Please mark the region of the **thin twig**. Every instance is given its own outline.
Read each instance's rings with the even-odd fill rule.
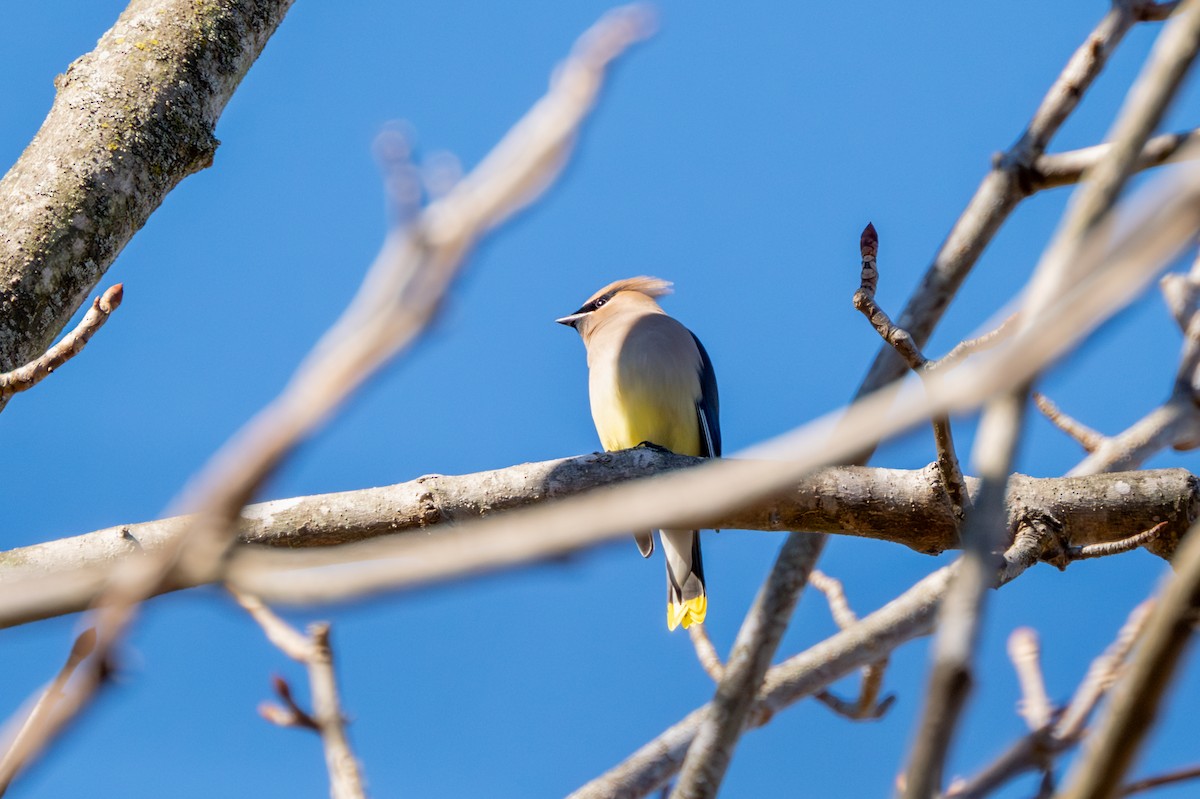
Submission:
[[[1131,551],[1155,540],[1167,526],[1164,521],[1149,529],[1116,541],[1067,548],[1058,558],[1048,559],[1052,564],[1064,569],[1066,563],[1081,560],[1108,556]]]
[[[1042,155],[1034,161],[1029,179],[1034,190],[1039,190],[1074,184],[1084,179],[1087,172],[1108,154],[1110,145],[1100,144],[1089,147],[1053,154]],[[1134,169],[1139,171],[1163,165],[1172,161],[1176,157],[1195,157],[1196,151],[1192,146],[1200,142],[1200,129],[1191,131],[1163,134],[1150,138],[1145,144],[1134,165]]]
[[[1151,790],[1160,787],[1186,781],[1200,779],[1200,765],[1198,765],[1142,779],[1129,783],[1120,790],[1119,795],[1123,797]]]
[[[1061,711],[1051,714],[1050,723],[1031,732],[1017,741],[998,758],[970,779],[957,781],[945,794],[946,799],[981,799],[1022,774],[1036,770],[1043,772],[1042,791],[1039,796],[1053,794],[1052,766],[1054,758],[1078,744],[1082,737],[1087,720],[1118,675],[1145,622],[1149,604],[1143,603],[1132,612],[1112,643],[1093,661],[1068,706]]]
[[[287,656],[307,667],[314,706],[312,714],[303,711],[295,701],[288,685],[281,677],[274,681],[277,693],[287,706],[287,710],[277,709],[264,712],[264,717],[276,724],[309,728],[320,734],[324,749],[332,799],[363,799],[365,795],[360,767],[346,736],[344,716],[341,709],[330,641],[330,625],[324,621],[310,625],[306,636],[286,623],[257,598],[231,587],[230,591],[238,602],[262,628],[268,639]]]
[[[877,232],[869,222],[859,238],[862,262],[860,287],[853,296],[853,304],[868,320],[880,336],[892,346],[910,368],[924,380],[928,375],[926,368],[929,362],[908,332],[894,324],[874,298],[878,282],[877,256],[879,242]],[[938,415],[931,419],[934,434],[937,462],[943,485],[957,517],[963,518],[969,503],[969,496],[955,449],[948,415]]]
[[[1079,422],[1062,411],[1056,404],[1043,394],[1034,391],[1033,398],[1036,406],[1049,421],[1074,440],[1087,452],[1091,453],[1097,450],[1105,441],[1105,436],[1097,431]]]
[[[22,366],[0,375],[0,404],[12,395],[29,389],[81,352],[92,337],[108,320],[111,315],[119,306],[123,298],[123,284],[118,283],[93,300],[91,307],[75,328],[38,358]]]
[[[1022,698],[1018,705],[1019,712],[1031,730],[1036,731],[1050,724],[1052,709],[1047,695],[1040,660],[1040,643],[1036,631],[1028,627],[1021,627],[1011,632],[1008,643],[1008,650],[1022,690]]]
[[[894,702],[896,696],[890,695],[879,700],[883,679],[889,659],[885,656],[862,669],[859,697],[853,702],[845,700],[826,690],[820,691],[813,696],[836,713],[851,720],[875,720],[883,717]],[[815,569],[810,575],[810,583],[826,597],[833,618],[840,629],[848,629],[858,622],[858,618],[849,605],[841,582]]]
[[[704,670],[715,682],[720,683],[724,673],[724,666],[703,624],[693,624],[688,630],[698,660]]]
[[[934,374],[944,372],[955,366],[967,357],[977,352],[985,350],[998,344],[1015,331],[1019,317],[1019,312],[1014,312],[1007,317],[993,329],[973,338],[961,341],[941,358],[927,362],[924,367],[926,374]]]

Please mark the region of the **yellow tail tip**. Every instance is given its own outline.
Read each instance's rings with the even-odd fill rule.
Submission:
[[[705,594],[683,602],[669,602],[667,608],[667,623],[669,630],[673,631],[681,624],[686,629],[692,625],[701,623],[705,620],[707,608],[707,598]]]

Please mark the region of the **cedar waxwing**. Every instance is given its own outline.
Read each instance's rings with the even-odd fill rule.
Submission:
[[[712,363],[700,342],[687,328],[667,315],[654,299],[670,292],[672,283],[652,277],[637,277],[613,282],[593,295],[577,312],[555,321],[578,330],[588,351],[590,411],[603,446],[608,451],[624,449],[648,442],[685,455],[715,457],[721,454],[717,386]],[[704,622],[707,604],[698,530],[659,530],[668,577],[667,621],[669,629]],[[649,557],[654,547],[650,532],[634,534],[643,557]]]

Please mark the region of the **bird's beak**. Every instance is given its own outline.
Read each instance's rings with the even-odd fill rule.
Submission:
[[[587,314],[581,313],[577,313],[556,319],[555,322],[574,328],[580,319],[581,319]]]

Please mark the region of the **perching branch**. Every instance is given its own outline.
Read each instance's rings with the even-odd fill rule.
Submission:
[[[324,747],[332,799],[363,799],[365,792],[358,762],[354,755],[345,732],[345,721],[341,708],[330,640],[330,626],[326,621],[310,625],[306,635],[291,627],[256,597],[231,589],[236,600],[262,628],[268,639],[287,656],[307,667],[314,707],[311,714],[300,709],[282,678],[276,680],[277,692],[289,707],[286,711],[261,709],[267,720],[287,726],[300,726],[314,729],[320,736]]]
[[[392,486],[271,501],[246,507],[239,525],[239,538],[259,550],[268,547],[290,550],[337,547],[381,536],[450,531],[463,522],[581,493],[619,482],[701,464],[702,460],[645,448],[522,465],[464,476],[428,476]],[[861,536],[896,542],[920,552],[936,553],[959,546],[956,519],[940,486],[936,465],[913,471],[857,467],[831,467],[813,472],[787,491],[725,516],[693,519],[698,526],[730,530],[813,531]],[[1065,546],[1084,546],[1119,540],[1162,519],[1167,524],[1147,548],[1168,558],[1200,509],[1200,480],[1183,469],[1109,474],[1083,478],[1011,477],[1006,504],[1010,527],[1019,532],[1027,519],[1055,519],[1058,532],[1038,540],[1030,562],[1057,557]],[[105,576],[127,559],[158,553],[187,528],[188,516],[124,525],[0,553],[0,628],[83,609],[99,594]],[[218,579],[195,572],[163,589],[185,588]],[[967,477],[968,491],[977,493],[979,480]]]
[[[93,300],[92,306],[75,328],[60,341],[34,360],[18,368],[0,375],[0,403],[16,393],[28,390],[82,351],[91,338],[107,321],[110,316],[119,306],[123,298],[123,284],[118,283]]]

